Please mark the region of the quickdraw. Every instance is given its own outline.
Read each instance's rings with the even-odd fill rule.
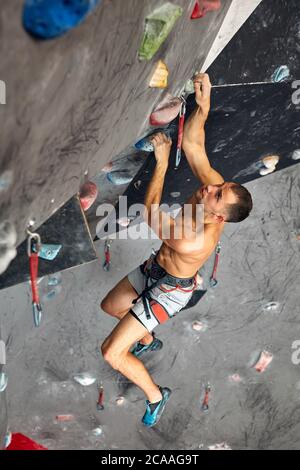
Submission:
[[[104,389],[102,383],[101,383],[99,387],[99,395],[97,403],[97,409],[98,411],[102,411],[104,408]]]
[[[41,245],[41,240],[40,235],[36,233],[31,233],[28,229],[27,231],[29,235],[28,240],[27,251],[29,259],[30,273],[31,286],[32,296],[32,306],[34,323],[36,327],[40,327],[42,316],[42,309],[39,298],[38,287],[37,283],[38,273],[39,253]]]
[[[103,268],[105,271],[109,271],[110,269],[111,257],[110,252],[110,248],[112,241],[113,240],[107,239],[105,242],[105,247],[104,251],[105,259],[103,266]]]
[[[176,158],[176,162],[175,164],[176,168],[177,168],[181,160],[182,152],[182,145],[184,126],[186,110],[186,101],[182,95],[181,97],[182,102],[181,105],[179,114],[178,135],[177,145]]]
[[[214,264],[213,271],[212,275],[210,279],[210,287],[212,287],[212,288],[216,286],[218,282],[216,278],[216,275],[219,258],[220,253],[221,249],[221,245],[220,240],[217,244],[215,252],[215,259]]]
[[[202,404],[202,408],[201,406],[202,411],[208,411],[209,409],[209,405],[208,405],[211,389],[211,387],[209,383],[205,386],[205,395]]]

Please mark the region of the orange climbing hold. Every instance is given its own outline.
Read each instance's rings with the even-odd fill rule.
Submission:
[[[150,81],[149,87],[154,88],[166,88],[168,83],[168,73],[169,75],[168,69],[165,63],[161,60],[159,60],[156,67],[155,71]]]
[[[218,10],[221,6],[221,0],[196,0],[191,16],[191,19],[196,19],[204,17],[207,12],[212,11]]]

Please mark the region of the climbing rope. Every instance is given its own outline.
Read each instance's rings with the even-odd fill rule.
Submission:
[[[104,408],[104,389],[102,383],[101,383],[99,387],[99,394],[97,404],[97,409],[98,411],[102,411]]]
[[[39,327],[41,322],[42,316],[42,308],[40,303],[39,296],[37,281],[38,277],[38,268],[39,258],[38,258],[41,245],[41,239],[39,234],[30,232],[27,228],[28,237],[27,254],[28,252],[30,271],[31,288],[32,294],[32,301],[33,317],[35,326]]]
[[[209,404],[208,406],[209,400],[211,389],[211,387],[209,383],[205,386],[205,393],[201,408],[203,412],[204,411],[208,411],[209,409]]]

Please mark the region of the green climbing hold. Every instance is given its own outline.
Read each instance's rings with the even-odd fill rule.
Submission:
[[[142,60],[152,60],[151,59],[165,40],[169,34],[178,19],[183,14],[183,8],[168,2],[164,4],[145,18],[145,25],[143,39],[139,51],[139,59]]]

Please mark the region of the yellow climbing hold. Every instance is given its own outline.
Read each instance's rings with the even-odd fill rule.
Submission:
[[[279,160],[279,156],[275,155],[271,155],[263,158],[263,162],[266,168],[275,169],[276,166]]]
[[[273,172],[274,171],[279,160],[279,156],[275,155],[271,155],[263,158],[262,161],[264,165],[264,167],[260,169],[260,175],[263,176],[264,176]]]
[[[156,68],[152,77],[150,81],[149,86],[152,88],[166,88],[168,83],[168,76],[169,72],[167,67],[165,63],[161,60],[159,60],[156,66]]]

